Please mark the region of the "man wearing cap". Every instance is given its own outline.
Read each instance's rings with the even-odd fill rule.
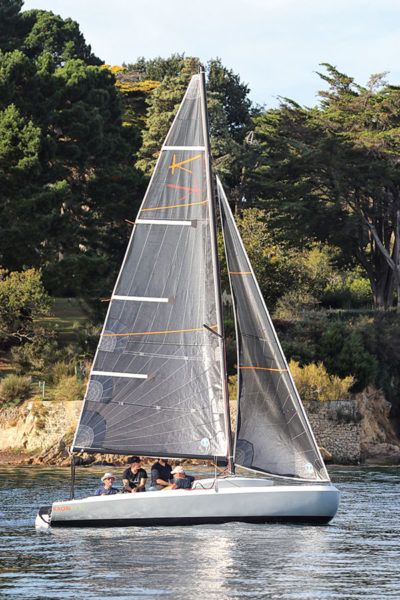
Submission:
[[[113,487],[113,483],[115,479],[114,475],[112,473],[108,472],[109,473],[105,473],[101,479],[104,485],[100,487],[95,491],[94,495],[97,496],[117,494],[119,491],[118,489]]]
[[[193,483],[195,479],[195,477],[185,474],[184,468],[181,466],[177,466],[172,470],[171,475],[174,475],[174,483],[171,484],[163,488],[164,490],[187,489],[191,489]]]
[[[168,458],[159,458],[157,462],[152,465],[151,470],[151,486],[157,490],[161,490],[168,486],[173,479],[171,474],[172,468],[168,463]]]
[[[129,492],[133,493],[138,492],[144,492],[146,484],[147,478],[147,474],[145,470],[141,466],[141,462],[140,458],[136,456],[133,456],[127,459],[130,466],[124,471],[122,476],[124,488],[123,492]]]

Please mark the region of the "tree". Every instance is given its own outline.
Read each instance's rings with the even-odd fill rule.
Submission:
[[[145,59],[145,57],[139,57],[135,63],[123,64],[127,72],[139,74],[140,81],[146,81],[151,80],[160,82],[166,77],[177,77],[180,75],[182,67],[182,63],[186,59],[184,54],[175,53],[166,59],[159,57],[152,59]]]
[[[351,375],[355,377],[355,382],[351,391],[359,392],[366,388],[369,384],[373,384],[377,376],[378,364],[376,357],[371,354],[366,348],[359,331],[353,329],[351,325],[347,326],[339,320],[332,322],[324,332],[321,339],[321,356],[324,356],[323,361],[329,372],[343,378]]]
[[[37,10],[24,11],[18,20],[17,31],[18,35],[16,48],[20,48],[29,59],[37,60],[44,54],[50,54],[55,67],[61,67],[70,59],[80,59],[88,65],[101,65],[102,61],[91,52],[91,47],[86,42],[76,22],[69,18],[65,20],[49,11]]]
[[[253,207],[242,210],[241,214],[236,216],[236,222],[262,294],[271,313],[274,309],[278,301],[284,297],[290,297],[290,303],[296,293],[296,304],[301,305],[305,298],[312,298],[312,303],[316,304],[322,295],[327,284],[332,279],[334,271],[331,265],[332,258],[330,250],[315,243],[311,250],[304,250],[300,253],[294,248],[277,240],[275,233],[271,227],[268,213],[264,210]],[[222,289],[229,289],[229,285],[224,252],[222,235],[219,239],[219,252],[221,260]]]
[[[20,12],[23,4],[23,0],[3,0],[0,4],[0,48],[4,51],[8,51],[15,48],[18,39],[16,36],[16,29],[20,21]]]
[[[229,196],[235,207],[235,213],[242,207],[242,201],[251,197],[249,173],[253,170],[258,158],[256,150],[249,142],[248,137],[254,127],[253,118],[259,113],[258,109],[253,107],[248,97],[249,87],[241,82],[239,76],[232,71],[223,66],[220,59],[213,59],[207,64],[208,80],[208,105],[212,153],[216,168],[223,183],[229,191]]]
[[[13,343],[24,343],[35,339],[37,328],[35,320],[48,314],[50,309],[50,299],[43,285],[40,272],[32,269],[22,272],[9,272],[0,268],[0,341],[2,345]]]
[[[100,61],[86,44],[77,24],[44,11],[30,11],[18,15],[14,9],[12,16],[15,21],[13,31],[19,36],[17,40],[3,38],[3,49],[8,50],[0,54],[0,235],[0,256],[4,266],[12,270],[20,270],[23,266],[43,267],[43,278],[51,293],[95,296],[108,294],[124,252],[129,231],[124,219],[132,217],[142,195],[144,180],[133,164],[140,140],[137,128],[122,125],[123,107],[115,86],[115,78],[110,71],[99,66]]]
[[[353,80],[329,65],[325,65],[329,74],[321,75],[330,85],[329,92],[320,92],[321,105],[312,109],[304,108],[286,99],[279,109],[265,113],[257,120],[256,135],[260,144],[261,158],[254,180],[260,196],[275,213],[277,226],[287,235],[301,244],[311,238],[330,241],[341,247],[345,257],[353,255],[367,272],[376,305],[382,307],[390,306],[393,301],[393,281],[397,284],[398,298],[400,290],[400,263],[399,246],[400,220],[399,170],[397,157],[400,149],[398,139],[400,90],[386,85],[381,75],[372,77],[366,88],[354,84]]]

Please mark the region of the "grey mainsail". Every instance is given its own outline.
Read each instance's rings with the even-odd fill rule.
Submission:
[[[257,471],[278,476],[310,481],[330,481],[289,370],[272,323],[221,184],[218,179],[218,188],[226,254],[235,311],[238,351],[238,408],[234,460],[235,464]]]
[[[193,77],[166,139],[135,223],[125,257],[114,290],[92,368],[80,420],[72,447],[72,451],[105,452],[159,456],[217,458],[226,459],[229,453],[230,431],[226,405],[226,384],[215,247],[214,205],[211,196],[205,99],[203,92],[204,73]]]

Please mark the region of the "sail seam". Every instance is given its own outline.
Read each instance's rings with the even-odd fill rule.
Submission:
[[[165,209],[182,207],[198,205],[206,204],[209,200],[206,200],[202,201],[190,203],[186,203],[173,205],[166,206],[154,207],[142,209],[141,213],[142,212],[156,210],[161,210]]]

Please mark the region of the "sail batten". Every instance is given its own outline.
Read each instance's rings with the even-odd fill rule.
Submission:
[[[192,227],[190,226],[195,226],[196,221],[176,221],[168,219],[157,219],[159,220],[153,219],[154,220],[148,219],[136,219],[136,224],[155,225],[164,225],[168,226],[170,225],[187,226]],[[165,207],[161,207],[159,208],[163,208]]]
[[[167,303],[172,301],[172,299],[170,298],[156,298],[141,296],[122,296],[116,295],[112,297],[112,300],[130,301],[141,302],[163,302]]]
[[[161,151],[172,150],[183,150],[188,151],[186,150],[197,151],[205,151],[206,147],[204,146],[163,146]]]
[[[121,373],[109,371],[93,371],[92,370],[91,375],[96,375],[103,376],[129,378],[144,379],[148,379],[149,375],[145,374],[129,373]]]
[[[80,419],[72,449],[153,456],[196,457],[226,460],[228,452],[228,433],[224,392],[225,378],[222,340],[202,324],[209,324],[220,332],[215,264],[214,225],[210,217],[210,173],[205,167],[208,143],[201,75],[196,75],[192,79],[162,148],[132,231],[131,237],[113,293],[96,353]]]
[[[227,262],[233,299],[238,350],[238,401],[237,428],[235,442],[235,463],[249,470],[300,481],[329,481],[329,477],[289,370],[270,317],[221,184],[218,179],[218,189]]]

